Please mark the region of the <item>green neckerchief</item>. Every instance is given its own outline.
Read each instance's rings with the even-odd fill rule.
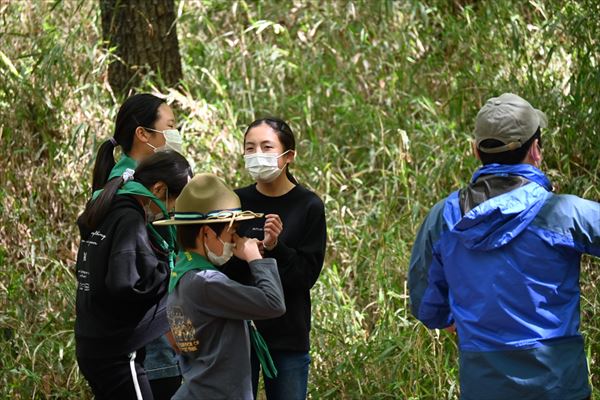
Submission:
[[[122,176],[126,169],[131,169],[135,170],[137,167],[137,161],[125,154],[122,154],[119,160],[112,169],[106,181],[108,181],[114,178]],[[93,193],[92,199],[96,199],[102,190],[101,188]]]
[[[218,270],[204,257],[196,252],[184,251],[180,251],[178,255],[178,260],[171,272],[171,278],[169,284],[168,292],[172,293],[176,287],[179,280],[188,272],[192,270]],[[266,343],[254,325],[253,321],[247,321],[250,337],[250,342],[256,353],[265,374],[268,378],[273,379],[277,376],[277,370],[271,357]]]
[[[118,161],[112,169],[107,180],[107,181],[113,179],[113,178],[122,176],[126,169],[136,169],[138,164],[136,160],[123,153]]]
[[[116,193],[119,195],[138,195],[150,198],[159,208],[164,215],[169,215],[163,202],[159,199],[143,185],[141,183],[133,181],[127,181]],[[151,223],[147,223],[147,227],[161,246],[162,250],[168,253],[170,270],[173,270],[175,257],[175,226],[169,226],[169,236],[166,241],[158,232]]]
[[[195,270],[217,270],[206,258],[196,252],[184,251],[180,251],[177,257],[177,262],[172,270],[169,285],[168,292],[172,294],[178,282],[188,271]]]
[[[162,237],[151,223],[147,223],[147,227],[157,241],[162,250],[168,253],[169,257],[169,265],[172,271],[174,266],[175,254],[175,243],[176,233],[174,226],[168,226],[168,239]],[[142,185],[136,182],[131,181],[123,185],[122,189],[118,190],[116,194],[135,194],[149,197],[161,210],[164,216],[169,215],[163,203],[158,199],[146,188]],[[135,170],[138,164],[136,160],[123,153],[119,160],[111,170],[107,181],[122,176],[127,169],[131,169]],[[94,192],[92,196],[92,201],[97,198],[103,189],[99,189]]]
[[[253,348],[258,358],[264,373],[268,378],[272,379],[276,378],[278,373],[274,363],[271,357],[266,343],[261,335],[258,331],[253,321],[247,321],[249,331],[250,335],[250,341]]]

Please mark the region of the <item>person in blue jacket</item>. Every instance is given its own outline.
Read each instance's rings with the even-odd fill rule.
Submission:
[[[600,256],[600,204],[571,195],[555,194],[549,180],[539,168],[542,158],[540,130],[547,126],[546,116],[517,95],[507,93],[487,101],[476,118],[474,151],[484,165],[475,172],[469,185],[436,204],[427,216],[419,231],[413,248],[408,277],[412,313],[430,329],[455,328],[459,343],[461,400],[509,399],[539,399],[584,400],[591,395],[583,340],[579,331],[580,288],[579,281],[581,255],[585,253]]]

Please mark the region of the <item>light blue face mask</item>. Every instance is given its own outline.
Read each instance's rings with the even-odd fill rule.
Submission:
[[[171,149],[178,152],[178,153],[182,153],[182,145],[183,141],[180,132],[176,129],[170,129],[162,131],[150,128],[143,128],[146,130],[161,133],[165,136],[165,145],[160,147],[156,147],[149,143],[145,143],[149,146],[156,152],[161,151],[167,149]]]

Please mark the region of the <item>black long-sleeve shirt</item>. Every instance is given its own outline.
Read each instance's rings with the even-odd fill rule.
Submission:
[[[323,203],[317,195],[300,185],[295,186],[292,190],[282,196],[274,197],[266,196],[257,191],[255,184],[236,190],[241,202],[242,209],[269,214],[279,214],[283,224],[283,230],[279,237],[277,246],[271,251],[266,251],[265,257],[271,257],[276,259],[283,288],[287,312],[283,316],[269,320],[255,321],[257,327],[271,349],[295,351],[309,351],[309,336],[311,324],[311,305],[310,290],[317,280],[323,265],[326,241],[326,223]],[[248,283],[252,280],[246,263],[234,258],[220,269],[231,278],[242,283]],[[263,230],[265,218],[242,222],[237,230],[239,235],[263,240]]]
[[[117,195],[104,221],[92,233],[80,224],[81,241],[77,259],[77,282],[75,335],[77,356],[97,358],[126,354],[139,348],[168,331],[168,323],[166,315],[166,298],[169,273],[168,258],[155,250],[147,231],[144,210],[133,197]]]

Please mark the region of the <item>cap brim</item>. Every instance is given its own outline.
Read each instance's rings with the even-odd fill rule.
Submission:
[[[255,215],[242,215],[233,217],[225,218],[196,219],[194,220],[177,220],[174,218],[156,221],[152,224],[158,226],[179,225],[207,224],[212,223],[224,223],[242,221],[254,219],[263,217],[265,215],[261,213],[255,213]]]
[[[547,117],[544,112],[541,111],[537,109],[534,109],[537,115],[538,115],[539,123],[540,128],[544,128],[543,129],[547,128],[548,122]]]

